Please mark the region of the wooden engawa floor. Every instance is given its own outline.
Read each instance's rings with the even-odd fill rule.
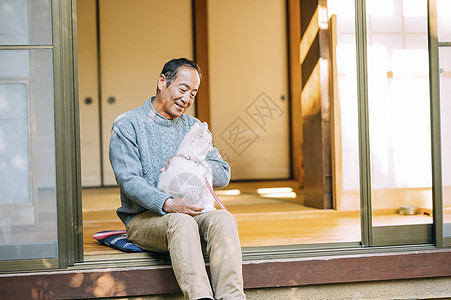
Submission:
[[[333,210],[322,210],[307,207],[303,205],[303,194],[294,181],[257,182],[231,183],[226,189],[240,189],[240,195],[223,195],[223,189],[218,192],[220,198],[227,208],[237,219],[242,247],[305,244],[346,242],[359,242],[361,233],[360,226],[360,211],[341,212]],[[84,189],[82,194],[83,200],[83,228],[84,250],[85,255],[120,254],[120,251],[101,245],[96,241],[92,239],[92,235],[97,231],[125,229],[123,225],[116,215],[116,210],[120,205],[119,188],[100,188],[98,189]],[[376,212],[372,219],[380,224],[387,225],[417,224],[432,223],[432,217],[428,215],[400,215],[394,210]],[[296,196],[292,192],[281,198],[271,195],[264,197],[257,193],[257,188],[269,188],[271,187],[291,187]]]

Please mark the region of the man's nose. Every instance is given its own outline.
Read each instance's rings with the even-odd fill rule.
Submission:
[[[189,103],[190,97],[189,93],[185,93],[182,98],[182,100],[185,104],[188,103]]]

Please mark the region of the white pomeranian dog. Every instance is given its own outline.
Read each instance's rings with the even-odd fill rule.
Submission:
[[[206,156],[213,148],[211,135],[208,131],[208,125],[205,123],[195,123],[186,135],[180,145],[175,156],[168,160],[166,167],[162,169],[157,188],[175,198],[185,198],[204,208],[203,212],[215,210],[214,204],[215,200],[206,185],[205,178],[212,187],[212,173],[210,165],[206,161]]]

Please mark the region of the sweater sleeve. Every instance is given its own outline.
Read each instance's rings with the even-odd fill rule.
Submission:
[[[223,160],[217,148],[213,147],[213,150],[207,154],[206,161],[211,166],[213,178],[213,188],[219,188],[227,186],[230,180],[230,167],[228,163]]]
[[[112,167],[115,174],[116,180],[121,190],[127,198],[140,206],[144,208],[162,215],[167,213],[162,209],[165,200],[171,196],[158,190],[155,186],[150,185],[144,177],[143,172],[142,164],[138,148],[136,132],[132,123],[125,118],[118,118],[113,125],[111,137],[109,154]]]

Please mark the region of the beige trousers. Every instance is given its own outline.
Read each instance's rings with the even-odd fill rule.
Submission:
[[[193,217],[185,214],[177,213],[171,213],[162,216],[151,212],[145,212],[133,218],[127,227],[127,234],[128,240],[144,249],[157,252],[169,252],[174,272],[179,285],[186,299],[212,298],[217,299],[246,299],[243,291],[242,268],[242,256],[236,221],[234,217],[228,212],[220,210],[215,210]],[[206,271],[203,257],[202,246],[206,249],[209,258],[211,278],[211,285]]]

